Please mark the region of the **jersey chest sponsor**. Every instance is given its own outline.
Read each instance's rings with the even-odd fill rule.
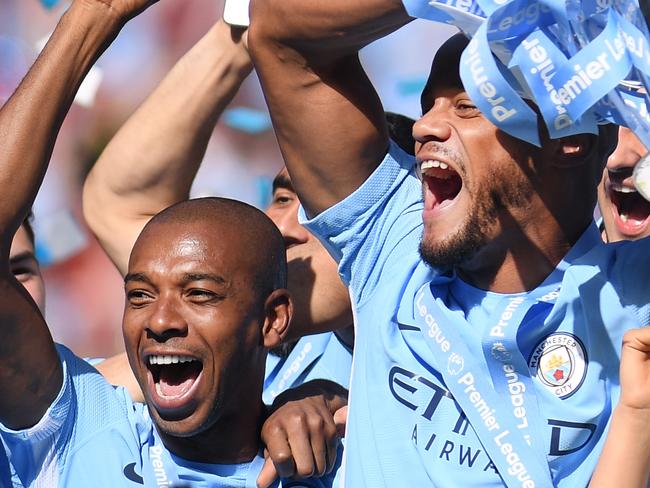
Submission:
[[[411,441],[424,454],[442,462],[454,464],[460,467],[497,472],[470,426],[469,422],[449,391],[430,378],[396,365],[390,369],[387,380],[390,393],[399,406],[411,412],[411,423],[407,426]],[[579,422],[556,418],[547,418],[543,421],[550,435],[544,440],[546,455],[553,457],[560,457],[585,449],[592,439],[596,431],[596,424],[588,422]],[[511,390],[511,401],[515,404],[517,400],[517,382],[513,382]],[[486,410],[485,415],[489,416],[490,412]],[[505,444],[502,449],[509,449]]]

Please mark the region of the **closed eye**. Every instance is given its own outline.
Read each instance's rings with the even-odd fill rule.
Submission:
[[[127,300],[130,306],[135,307],[141,307],[151,302],[155,299],[152,294],[144,290],[135,289],[127,292]]]
[[[457,101],[455,107],[456,112],[460,117],[467,118],[473,117],[481,115],[480,111],[477,107],[471,100],[466,99],[462,99]]]
[[[224,297],[221,295],[209,290],[205,289],[195,288],[187,290],[186,295],[192,302],[197,303],[210,303],[222,300]]]

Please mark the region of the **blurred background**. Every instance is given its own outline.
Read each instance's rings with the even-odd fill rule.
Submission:
[[[121,35],[98,62],[67,118],[57,142],[48,174],[34,206],[37,254],[41,262],[46,286],[46,315],[55,340],[67,345],[80,356],[107,357],[122,350],[121,321],[123,306],[123,286],[121,278],[83,222],[81,210],[81,189],[85,176],[111,137],[185,51],[189,49],[223,13],[223,0],[162,0],[124,28]],[[202,168],[193,187],[193,196],[217,195],[240,199],[261,208],[266,206],[270,197],[272,179],[283,165],[255,74],[248,79],[215,130]],[[369,47],[362,53],[364,63],[384,102],[385,109],[415,117],[420,116],[419,99],[435,49],[456,29],[416,20],[405,28]],[[66,7],[66,3],[53,0],[0,0],[0,104],[5,102],[38,54]]]

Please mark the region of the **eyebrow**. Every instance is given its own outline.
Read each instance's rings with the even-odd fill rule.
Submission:
[[[273,192],[281,188],[286,189],[290,191],[295,193],[295,191],[291,181],[285,174],[278,174],[274,179],[272,184],[272,188]]]
[[[124,278],[124,280],[125,284],[131,282],[135,281],[144,282],[148,284],[152,285],[152,283],[150,279],[143,273],[128,273]]]
[[[218,275],[211,273],[185,273],[182,278],[182,283],[185,284],[193,282],[206,280],[211,281],[218,285],[227,285],[228,283],[226,279]],[[125,284],[133,281],[146,283],[153,286],[152,282],[146,274],[142,273],[130,273],[125,276],[124,280]]]
[[[31,251],[25,251],[9,258],[11,259],[9,260],[10,264],[15,264],[19,262],[26,261],[33,261],[37,263],[38,263],[34,253]]]
[[[221,276],[211,273],[186,273],[183,277],[182,281],[185,284],[197,281],[201,281],[206,280],[211,281],[218,285],[227,285],[228,283],[226,279]]]

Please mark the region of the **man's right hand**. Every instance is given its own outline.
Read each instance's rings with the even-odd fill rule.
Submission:
[[[258,487],[265,488],[271,485],[278,476],[282,478],[299,478],[319,477],[331,471],[336,462],[340,428],[335,419],[336,414],[341,421],[345,416],[341,410],[347,406],[347,391],[338,384],[324,380],[313,380],[295,388],[286,391],[277,397],[273,405],[273,412],[263,425],[261,437],[267,448],[266,453],[267,457],[266,462],[258,478]]]

